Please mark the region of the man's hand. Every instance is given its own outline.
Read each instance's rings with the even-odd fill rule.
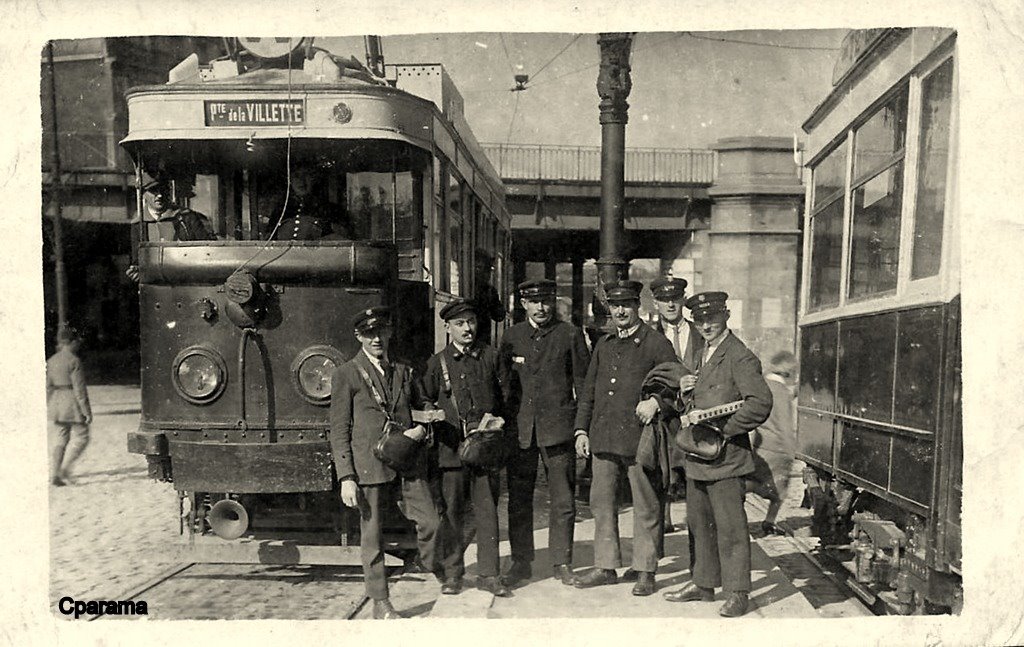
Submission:
[[[575,444],[577,455],[582,458],[588,458],[590,455],[590,449],[589,438],[586,433],[579,433],[576,437]]]
[[[133,264],[134,265],[129,265],[124,274],[132,281],[138,283],[139,281],[139,270],[138,266]]]
[[[679,388],[681,393],[685,393],[691,391],[694,387],[697,381],[697,375],[686,375],[681,377],[679,381]]]
[[[657,401],[654,397],[652,397],[639,403],[638,404],[635,409],[635,414],[642,424],[649,424],[658,412],[660,408]]]
[[[416,441],[422,441],[426,436],[426,430],[424,426],[420,424],[418,424],[410,429],[408,429],[403,432],[405,436],[412,439]]]
[[[340,494],[343,504],[351,508],[356,508],[358,505],[358,486],[354,479],[347,479],[340,482]]]

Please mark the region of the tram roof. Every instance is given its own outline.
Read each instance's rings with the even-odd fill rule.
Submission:
[[[405,142],[430,151],[437,147],[451,154],[437,137],[450,141],[450,135],[435,132],[439,124],[456,134],[470,152],[493,191],[504,195],[504,184],[463,119],[453,119],[431,100],[379,81],[365,72],[346,70],[339,80],[321,81],[304,70],[267,68],[222,78],[193,77],[164,84],[132,87],[125,94],[129,108],[129,131],[120,144],[131,152],[147,141],[248,139],[254,136],[263,139],[387,139]],[[275,102],[279,109],[290,102],[301,102],[304,112],[300,122],[230,124],[211,118],[211,104],[237,105],[247,100],[272,107]],[[337,116],[340,105],[347,107],[348,122]]]

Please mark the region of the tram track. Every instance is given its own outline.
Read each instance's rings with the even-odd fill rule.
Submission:
[[[819,546],[796,534],[787,519],[776,523],[787,534],[773,536],[784,541],[800,555],[816,572],[849,598],[874,615],[886,615],[887,610],[877,597],[857,586],[841,561],[819,550]],[[752,497],[747,499],[747,504],[764,515],[768,508],[758,499]],[[789,579],[797,579],[790,574],[787,574]]]
[[[151,578],[133,586],[123,593],[113,599],[121,601],[132,601],[176,576],[195,566],[196,562],[190,562],[186,563],[179,563],[165,569]],[[87,621],[93,621],[104,617],[103,613],[87,617]]]
[[[331,617],[354,621],[365,610],[370,598],[363,593],[361,578],[351,573],[323,573],[314,566],[312,571],[305,567],[283,567],[251,565],[256,570],[250,570],[243,564],[218,564],[203,562],[179,562],[142,581],[133,584],[111,599],[124,602],[148,600],[151,614],[156,612],[158,618],[195,617],[197,606],[209,600],[201,596],[182,595],[183,591],[203,590],[230,582],[237,595],[226,598],[228,605],[222,610],[227,613],[208,617],[232,617],[234,613],[248,605],[251,613],[253,603],[260,609],[265,609],[273,615],[274,607],[258,597],[258,589],[270,586],[288,587],[311,582],[343,581],[358,582],[359,594],[341,595],[340,605],[334,607],[338,612],[330,616],[315,615],[311,617]],[[105,618],[105,613],[82,617],[89,621]],[[249,574],[239,577],[239,568]],[[241,607],[229,601],[233,598]],[[305,594],[298,593],[300,599]],[[205,613],[197,617],[207,617]],[[302,617],[289,615],[283,617]]]

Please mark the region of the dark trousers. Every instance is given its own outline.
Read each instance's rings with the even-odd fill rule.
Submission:
[[[751,588],[750,564],[751,552],[744,502],[745,487],[743,478],[734,477],[716,481],[695,481],[688,478],[686,504],[691,541],[695,543],[696,563],[692,568],[692,580],[694,584],[706,588],[722,587],[725,592],[749,592]]]
[[[533,499],[538,468],[538,457],[543,463],[550,494],[548,541],[553,565],[571,565],[576,506],[573,494],[575,489],[575,444],[571,441],[548,447],[539,447],[535,444],[526,449],[515,447],[507,467],[509,532],[512,559],[517,562],[533,562],[535,550],[533,532]]]
[[[592,462],[593,477],[590,494],[590,506],[595,519],[595,538],[594,543],[595,567],[605,569],[615,569],[622,565],[618,523],[618,483],[623,471],[627,475],[633,500],[633,554],[631,566],[635,571],[656,572],[660,544],[664,535],[663,514],[666,495],[657,478],[648,475],[640,465],[630,458],[608,454],[594,454]]]
[[[443,505],[442,513],[446,529],[442,562],[444,577],[449,578],[462,578],[465,571],[463,542],[467,493],[472,503],[476,534],[478,567],[479,576],[491,577],[499,575],[498,528],[497,509],[500,485],[498,471],[465,466],[461,468],[441,469],[440,488]]]
[[[360,512],[360,549],[367,596],[375,601],[389,598],[384,562],[382,527],[382,516],[388,493],[389,484],[360,486],[359,508]],[[421,560],[428,568],[437,569],[439,564],[440,521],[427,481],[423,479],[402,479],[401,485],[404,513],[416,526],[418,547]]]

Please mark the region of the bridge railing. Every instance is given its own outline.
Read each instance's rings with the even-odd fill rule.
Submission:
[[[503,144],[492,144],[481,144],[500,176],[509,180],[531,180],[600,182],[600,146],[570,146]],[[704,149],[651,149],[627,148],[625,156],[625,182],[710,185],[714,180],[717,166],[716,151]]]

